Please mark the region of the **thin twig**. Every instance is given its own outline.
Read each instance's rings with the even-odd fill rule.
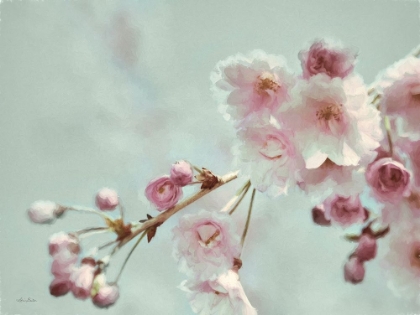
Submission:
[[[250,203],[247,218],[244,229],[241,239],[241,245],[243,248],[244,243],[248,230],[250,222],[251,215],[253,206],[254,199],[256,191],[255,187],[252,192],[251,200]]]
[[[113,284],[116,284],[118,281],[130,257],[136,248],[147,233],[147,230],[145,230],[141,236],[139,238],[132,248],[124,261],[122,266],[117,276],[115,282],[114,280]]]
[[[115,240],[114,240],[109,242],[108,242],[98,247],[98,251],[103,249],[119,241]]]
[[[95,234],[107,232],[111,232],[112,230],[108,227],[97,227],[95,228],[88,228],[72,233],[71,234],[75,235],[80,238],[84,238],[92,235]]]
[[[164,222],[173,215],[184,208],[216,189],[233,180],[237,178],[238,174],[238,171],[227,174],[219,178],[219,182],[213,187],[209,189],[202,189],[192,196],[180,202],[171,208],[163,212],[157,216],[145,222],[138,228],[133,229],[131,234],[129,235],[120,242],[121,247],[141,233],[151,227]]]
[[[124,223],[124,215],[125,211],[123,210],[125,210],[121,200],[120,198],[119,201],[118,205],[120,213],[121,219]]]
[[[68,207],[64,206],[65,209],[68,210],[83,212],[92,213],[96,214],[100,216],[105,219],[111,219],[111,218],[102,212],[98,211],[94,209],[82,206],[72,206]]]
[[[232,215],[233,213],[238,207],[248,192],[249,189],[251,185],[250,186],[250,182],[246,187],[241,196],[237,202],[229,212],[229,215]]]
[[[225,205],[220,211],[221,212],[227,212],[231,209],[232,205],[234,205],[241,196],[241,195],[246,188],[249,187],[250,181],[248,180],[239,188],[235,194]]]
[[[387,138],[389,146],[389,152],[392,158],[393,154],[393,144],[391,134],[391,127],[390,123],[389,118],[390,117],[386,116],[384,118],[384,123],[387,135]]]

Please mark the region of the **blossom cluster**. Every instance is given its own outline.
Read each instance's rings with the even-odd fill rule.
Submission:
[[[187,279],[178,287],[186,293],[193,311],[199,315],[218,314],[256,315],[257,311],[248,300],[239,276],[242,264],[241,255],[250,220],[256,191],[275,197],[286,195],[291,191],[303,192],[313,201],[312,216],[315,225],[343,228],[346,240],[358,243],[343,264],[344,281],[353,284],[361,284],[365,277],[367,263],[378,257],[378,240],[387,237],[389,241],[389,250],[383,262],[390,288],[399,296],[420,301],[420,61],[420,51],[407,56],[379,74],[371,86],[367,87],[355,69],[357,54],[356,50],[325,40],[316,40],[298,53],[302,69],[296,74],[288,68],[285,58],[256,50],[246,54],[237,54],[219,62],[211,74],[212,92],[225,119],[231,122],[237,136],[232,147],[235,163],[247,181],[219,212],[203,210],[181,216],[178,225],[173,229],[174,257]],[[29,219],[35,223],[52,223],[69,211],[89,212],[102,216],[106,225],[69,233],[61,232],[50,237],[49,253],[52,258],[51,272],[54,277],[49,287],[51,295],[58,297],[70,292],[78,299],[90,299],[97,307],[107,307],[114,304],[119,297],[118,279],[129,257],[144,236],[151,242],[159,227],[173,215],[205,195],[238,177],[237,171],[220,177],[205,168],[200,169],[186,161],[178,161],[171,166],[169,173],[151,180],[144,189],[145,196],[159,213],[155,218],[148,213],[146,219],[130,223],[124,223],[124,212],[120,198],[114,190],[106,188],[99,191],[95,198],[96,209],[63,206],[51,201],[37,201],[28,210]],[[113,255],[123,246],[137,237],[137,241],[127,257],[116,280],[108,283],[105,273]],[[96,232],[113,232],[117,238],[83,254],[81,239]],[[247,219],[240,238],[232,215],[252,187]],[[183,186],[200,184],[199,191],[183,200]],[[98,252],[113,244],[114,248],[108,255],[98,259]],[[117,207],[121,213],[118,218],[112,217]]]
[[[381,128],[379,111],[368,103],[368,91],[361,77],[353,71],[356,53],[352,50],[320,40],[314,42],[307,50],[303,50],[298,54],[302,64],[302,74],[292,74],[282,56],[269,55],[261,51],[253,51],[246,55],[239,54],[218,63],[211,77],[215,99],[220,103],[219,107],[226,118],[233,121],[238,135],[234,152],[241,170],[251,178],[251,182],[262,192],[267,191],[273,195],[282,195],[292,188],[299,188],[307,192],[325,196],[324,192],[343,195],[356,194],[363,190],[364,181],[361,172],[375,156],[375,150],[383,136]]]
[[[239,238],[235,232],[235,228],[231,217],[225,213],[201,210],[197,213],[183,216],[173,232],[175,241],[174,256],[179,263],[179,269],[188,275],[189,279],[184,281],[179,287],[186,292],[194,312],[201,315],[210,314],[257,314],[255,310],[250,303],[239,280],[238,270],[241,264]]]
[[[51,271],[53,279],[49,287],[50,294],[55,297],[59,297],[71,292],[75,298],[83,300],[90,298],[95,306],[102,308],[106,308],[114,304],[119,297],[119,286],[115,283],[108,283],[104,272],[106,267],[103,261],[94,258],[98,248],[94,249],[89,255],[82,256],[81,238],[85,236],[89,233],[102,232],[108,231],[108,228],[97,227],[99,228],[90,228],[72,233],[61,232],[53,234],[49,239],[48,250],[49,254],[52,258]],[[40,224],[48,224],[54,222],[55,219],[62,216],[65,212],[72,211],[96,211],[92,209],[81,209],[63,206],[51,201],[36,201],[28,210],[28,216],[32,222]],[[114,210],[119,204],[119,199],[118,195],[114,190],[107,188],[103,188],[96,195],[95,202],[99,210],[106,211]]]
[[[166,210],[174,206],[183,196],[182,187],[191,183],[193,179],[193,171],[191,166],[188,162],[181,160],[172,165],[170,171],[170,175],[165,175],[154,179],[146,186],[145,194],[148,200],[155,206],[157,210],[162,211]]]

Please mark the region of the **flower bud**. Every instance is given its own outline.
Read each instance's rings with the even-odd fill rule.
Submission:
[[[119,202],[119,198],[117,192],[111,189],[107,188],[102,188],[97,194],[95,200],[97,206],[100,210],[107,211],[113,210],[118,206]]]
[[[336,195],[336,196],[329,198],[324,202],[326,218],[339,225],[345,227],[356,223],[360,223],[367,219],[366,212],[361,203],[359,196],[353,196],[347,197]]]
[[[28,215],[32,222],[37,223],[51,223],[55,220],[56,216],[56,212],[58,212],[60,208],[57,204],[51,201],[37,201],[32,204],[28,210]]]
[[[331,225],[331,221],[326,218],[325,215],[325,210],[323,204],[316,206],[312,209],[312,214],[313,222],[316,224],[323,226],[327,226]]]
[[[150,182],[146,188],[145,192],[146,198],[156,206],[157,210],[162,211],[166,210],[174,206],[182,196],[182,189],[178,186],[174,184],[170,177],[166,175],[155,179]]]
[[[353,70],[357,54],[356,52],[350,49],[332,45],[322,40],[318,41],[315,41],[307,51],[302,51],[298,54],[301,61],[303,73],[303,77],[307,79],[312,76],[323,73],[332,78],[338,77],[343,78],[349,75]]]
[[[99,289],[97,293],[92,299],[93,303],[97,306],[101,308],[108,307],[115,303],[119,297],[119,290],[118,286],[106,284],[99,288]]]
[[[64,250],[67,250],[74,254],[79,254],[80,250],[79,242],[77,238],[68,234],[64,232],[60,232],[60,233],[53,234],[50,238],[49,245],[49,252],[51,256],[53,256],[60,252]]]
[[[193,176],[193,171],[191,166],[188,162],[181,160],[172,165],[170,172],[170,178],[173,182],[174,184],[182,187],[192,182]]]
[[[358,247],[356,249],[355,254],[360,261],[362,262],[367,261],[373,259],[376,255],[377,250],[377,246],[376,239],[372,236],[368,234],[362,234],[361,238],[360,236]]]
[[[390,158],[381,158],[370,165],[366,172],[366,179],[369,185],[371,186],[373,193],[379,201],[395,203],[408,193],[410,180],[410,174],[402,164]]]
[[[90,295],[92,286],[94,278],[95,267],[88,263],[82,263],[82,265],[78,268],[73,271],[70,277],[71,285],[71,290],[73,294],[76,298],[83,299],[87,299]]]
[[[346,264],[345,263],[344,270],[344,277],[346,282],[349,282],[355,284],[362,282],[364,278],[365,273],[365,269],[362,262],[356,256],[352,256]]]
[[[52,274],[57,277],[69,277],[72,272],[74,271],[75,267],[74,267],[78,259],[78,258],[77,254],[75,254],[66,249],[64,249],[54,254],[51,269]]]
[[[63,277],[65,278],[56,277],[51,283],[49,287],[50,293],[52,295],[56,297],[62,296],[66,294],[70,291],[70,283],[68,279],[69,278]]]

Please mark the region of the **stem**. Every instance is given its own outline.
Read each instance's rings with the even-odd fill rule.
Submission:
[[[387,135],[388,142],[389,146],[389,152],[392,157],[393,155],[393,146],[391,134],[391,127],[390,123],[389,118],[390,117],[386,116],[384,118],[384,123]]]
[[[65,207],[66,210],[70,210],[74,211],[85,212],[93,213],[101,216],[102,218],[107,219],[112,219],[103,213],[94,209],[82,206],[71,206],[69,207]]]
[[[220,211],[221,212],[227,212],[231,207],[233,205],[237,202],[238,198],[242,196],[243,191],[249,187],[250,181],[248,180],[245,184],[241,186],[235,194],[226,204]]]
[[[119,241],[114,240],[109,242],[108,242],[98,247],[98,251],[103,249]]]
[[[79,231],[72,233],[70,233],[78,237],[82,236],[85,237],[89,236],[93,234],[106,232],[110,232],[112,230],[108,227],[96,227],[92,228],[89,228],[83,229]]]
[[[192,164],[190,162],[190,166],[191,164],[192,166],[197,172],[201,174],[202,172],[202,170],[196,166]]]
[[[123,246],[142,232],[155,225],[164,223],[168,219],[173,215],[184,208],[216,189],[233,180],[237,178],[238,174],[238,171],[232,172],[225,175],[220,178],[218,183],[214,187],[210,189],[202,189],[192,196],[180,202],[176,205],[163,212],[157,216],[145,222],[137,229],[133,229],[132,233],[122,240],[119,245]]]
[[[141,236],[139,238],[132,248],[124,261],[124,262],[117,276],[115,282],[114,280],[113,284],[116,284],[118,281],[130,257],[136,248],[147,233],[147,230],[145,230]]]
[[[246,222],[242,236],[241,241],[241,245],[243,249],[244,242],[248,231],[248,230],[250,222],[251,215],[253,206],[254,199],[256,191],[255,187],[252,192],[251,200],[250,202],[247,219]]]
[[[122,204],[121,199],[119,199],[119,201],[118,205],[121,218],[121,219],[124,223],[124,211],[125,213],[124,209],[125,210],[123,205]]]
[[[251,185],[250,186],[250,182],[246,187],[244,191],[243,192],[243,193],[237,202],[231,210],[230,209],[229,215],[232,215],[234,211],[235,211],[242,201],[246,195]]]

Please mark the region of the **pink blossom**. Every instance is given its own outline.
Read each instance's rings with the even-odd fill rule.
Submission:
[[[66,233],[64,232],[61,232],[54,234],[50,237],[49,246],[49,252],[51,256],[53,256],[64,250],[67,250],[76,255],[80,252],[80,248],[78,239],[74,236]]]
[[[95,277],[91,293],[92,298],[92,302],[97,306],[101,308],[106,308],[112,305],[116,302],[119,297],[119,289],[117,285],[111,285],[106,282],[105,275],[101,273]]]
[[[312,216],[314,223],[315,223],[322,226],[327,226],[331,225],[331,220],[327,219],[325,215],[325,209],[323,204],[319,204],[321,205],[318,205],[312,209]]]
[[[70,276],[71,286],[71,290],[74,296],[79,299],[87,299],[90,295],[92,286],[94,278],[95,266],[94,262],[91,260],[87,260],[84,262],[83,260],[80,267],[74,270]]]
[[[259,120],[253,120],[248,122],[246,127],[238,131],[238,140],[241,142],[234,153],[238,159],[238,165],[241,169],[243,174],[249,175],[252,183],[260,191],[266,191],[269,187],[274,186],[285,192],[288,186],[296,182],[296,171],[303,162],[298,152],[296,151],[292,132],[282,129],[278,122],[272,120],[270,123],[265,123]]]
[[[366,172],[366,180],[371,187],[374,195],[378,200],[385,202],[397,203],[401,198],[409,193],[410,174],[402,164],[390,158],[381,158],[370,165]]]
[[[97,207],[101,210],[105,211],[109,210],[113,210],[118,206],[119,202],[119,198],[117,192],[111,189],[107,188],[102,188],[97,194],[95,200]]]
[[[149,182],[148,186],[146,187],[145,194],[148,200],[154,204],[159,211],[163,211],[168,209],[174,206],[179,200],[182,196],[182,189],[178,186],[171,180],[169,176],[166,175],[155,179]]]
[[[417,125],[420,119],[420,59],[410,56],[399,61],[377,76],[377,89],[379,93],[383,94],[380,104],[386,114],[391,116],[394,122],[397,131],[400,136],[411,138],[413,140],[420,140],[420,130]]]
[[[67,249],[61,249],[61,250],[54,254],[53,257],[53,261],[51,267],[51,271],[54,276],[63,278],[68,277],[69,277],[72,272],[74,271],[75,267],[75,265],[78,259],[78,255],[71,251]]]
[[[420,292],[420,232],[420,220],[407,216],[397,224],[392,225],[389,237],[389,250],[384,259],[382,266],[384,267],[386,275],[388,279],[388,286],[397,296],[413,300],[418,299]]]
[[[41,201],[41,200],[33,203],[28,210],[28,215],[32,222],[37,223],[52,223],[55,219],[57,217],[58,213],[60,210],[60,206],[54,202],[50,201]]]
[[[355,256],[352,256],[345,265],[344,268],[344,277],[346,282],[351,282],[349,283],[357,284],[363,281],[365,273],[365,269],[362,262]]]
[[[339,225],[345,227],[357,223],[362,223],[366,218],[366,212],[361,203],[359,196],[352,196],[348,197],[335,195],[337,196],[328,198],[324,203],[325,209],[325,214],[326,218]]]
[[[328,43],[323,40],[316,40],[310,47],[308,50],[302,50],[299,54],[299,58],[301,62],[303,73],[303,77],[307,79],[312,76],[323,73],[332,78],[337,77],[343,78],[349,75],[353,70],[357,54],[356,52],[348,48],[343,48],[339,46]]]
[[[235,232],[233,222],[230,216],[225,213],[211,212],[202,210],[197,213],[184,215],[180,220],[178,226],[173,229],[175,242],[174,251],[174,257],[180,262],[180,270],[189,274],[194,274],[202,280],[207,279],[213,275],[217,275],[232,267],[234,258],[239,256],[240,251],[239,242],[239,237]]]
[[[356,249],[355,254],[359,260],[363,262],[366,261],[373,259],[376,255],[377,251],[377,243],[375,237],[374,237],[366,233],[361,235],[358,245]]]
[[[55,277],[49,286],[50,294],[56,297],[62,296],[66,294],[70,291],[70,282],[68,278],[66,277]]]
[[[230,270],[220,275],[218,278],[202,282],[193,280],[184,281],[180,287],[182,290],[187,292],[187,296],[190,301],[190,305],[195,313],[201,315],[235,314],[236,315],[256,315],[257,313],[250,303],[239,280],[239,275],[235,272]]]
[[[191,166],[188,162],[181,160],[172,165],[170,172],[170,178],[173,182],[175,184],[182,187],[192,182],[193,176],[193,171]]]
[[[233,118],[241,120],[252,114],[260,115],[268,115],[290,99],[289,92],[295,81],[292,75],[287,69],[283,58],[279,56],[268,55],[262,51],[256,50],[246,55],[238,54],[218,63],[215,70],[211,75],[215,99],[220,103],[220,109],[227,119],[232,115]]]
[[[298,186],[303,190],[315,201],[322,202],[331,195],[355,195],[361,193],[366,185],[364,177],[364,173],[362,167],[348,166],[340,166],[327,159],[321,166],[315,169],[309,169],[303,168],[299,170],[299,176],[301,179]]]
[[[409,141],[406,139],[403,140],[401,138],[396,144],[409,156],[410,164],[413,175],[413,178],[416,186],[420,186],[420,140],[418,141]]]
[[[328,159],[337,165],[348,166],[360,166],[362,161],[373,159],[376,154],[374,150],[379,146],[379,142],[383,137],[381,128],[379,111],[367,103],[367,91],[360,77],[351,76],[343,80],[339,78],[331,79],[323,74],[311,77],[308,81],[300,81],[293,92],[293,99],[286,111],[280,111],[275,114],[278,120],[284,123],[287,128],[294,131],[295,141],[308,169],[318,168]]]

